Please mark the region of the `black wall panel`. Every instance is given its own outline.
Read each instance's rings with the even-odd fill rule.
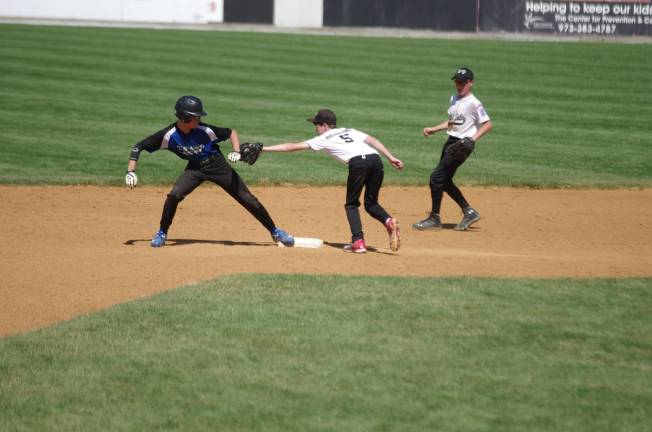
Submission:
[[[243,23],[256,23],[273,24],[273,18],[274,0],[224,0],[224,22]]]
[[[481,0],[480,5],[480,30],[493,32],[500,31],[518,32],[522,27],[521,23],[523,20],[525,5],[525,1],[503,0]]]
[[[475,31],[477,16],[477,0],[324,0],[324,26],[361,26],[394,27],[451,31]]]

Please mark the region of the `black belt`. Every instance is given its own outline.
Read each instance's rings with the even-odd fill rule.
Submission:
[[[211,155],[206,158],[200,161],[199,164],[201,168],[204,168],[215,162],[219,161],[219,159],[218,155]]]
[[[370,154],[359,155],[354,157],[352,157],[349,161],[349,163],[354,162],[356,162],[360,160],[364,160],[368,158],[379,157],[379,155],[374,153]]]

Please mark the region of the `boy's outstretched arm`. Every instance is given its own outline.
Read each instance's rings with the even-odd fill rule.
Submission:
[[[305,142],[301,142],[297,143],[286,143],[269,146],[264,146],[262,151],[281,152],[290,152],[309,149],[309,145]]]

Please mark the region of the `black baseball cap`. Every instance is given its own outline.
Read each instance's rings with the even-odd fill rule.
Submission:
[[[464,67],[457,69],[457,70],[454,75],[453,74],[452,80],[466,81],[470,81],[474,80],[474,76],[473,72],[469,69],[465,67]]]
[[[337,122],[336,116],[334,112],[328,109],[321,109],[312,117],[307,119],[308,122],[312,122],[314,124],[320,124],[325,123],[329,125],[336,125],[336,120]]]

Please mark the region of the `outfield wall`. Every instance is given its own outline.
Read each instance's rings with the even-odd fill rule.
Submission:
[[[638,36],[652,36],[652,0],[550,0],[546,1],[528,0],[288,0],[22,0],[0,0],[0,17],[94,20],[105,21],[178,23],[259,23],[287,27],[317,28],[327,26],[405,28],[444,31],[479,32],[504,32],[563,35]]]
[[[0,0],[0,17],[58,19],[137,22],[192,23],[223,22],[223,0],[17,0]]]

